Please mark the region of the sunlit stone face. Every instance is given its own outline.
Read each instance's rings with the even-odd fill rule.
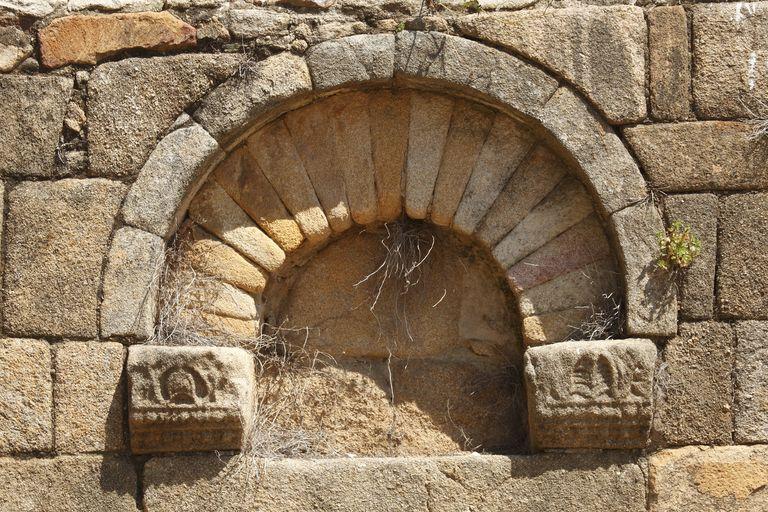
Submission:
[[[304,403],[297,407],[291,419],[326,433],[326,450],[367,454],[434,454],[471,450],[514,451],[522,441],[523,422],[519,372],[521,358],[518,321],[503,277],[481,250],[462,243],[445,231],[429,228],[425,224],[409,222],[354,232],[327,246],[291,275],[273,284],[266,292],[266,321],[281,328],[295,348],[301,346],[309,357],[319,353],[316,371],[300,382],[293,378],[289,388],[301,387]]]

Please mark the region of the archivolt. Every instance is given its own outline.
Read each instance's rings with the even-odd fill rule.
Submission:
[[[464,39],[444,35],[406,32],[396,35],[355,36],[318,45],[304,59],[286,54],[265,59],[252,75],[223,84],[207,98],[190,119],[184,119],[159,143],[127,196],[123,211],[125,223],[166,239],[172,235],[189,208],[190,217],[267,273],[278,271],[292,251],[320,242],[352,225],[391,220],[403,210],[412,218],[429,220],[475,238],[490,247],[518,297],[528,342],[555,342],[565,335],[550,326],[572,323],[563,312],[614,289],[613,279],[599,279],[587,287],[582,277],[585,266],[598,264],[604,275],[611,275],[614,247],[625,289],[626,334],[660,336],[674,333],[676,304],[653,272],[655,234],[662,226],[658,212],[647,200],[643,176],[617,136],[579,96],[539,70],[504,53]],[[110,311],[102,306],[102,324]],[[136,306],[137,316],[148,309]]]

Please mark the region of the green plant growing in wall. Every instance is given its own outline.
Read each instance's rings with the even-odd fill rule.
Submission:
[[[657,263],[657,267],[670,271],[676,271],[688,268],[699,255],[701,251],[701,240],[692,232],[690,227],[681,221],[677,220],[671,223],[664,231],[657,233],[660,254]]]
[[[483,8],[478,0],[467,0],[461,5],[465,10],[470,13],[478,13],[483,11]]]

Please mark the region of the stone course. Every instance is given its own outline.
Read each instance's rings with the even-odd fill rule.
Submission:
[[[768,323],[754,321],[738,322],[735,327],[736,339],[736,345],[734,375],[734,421],[735,425],[734,440],[738,443],[768,443],[768,387],[766,383],[768,379]]]
[[[653,437],[658,444],[672,446],[691,444],[727,444],[731,443],[733,390],[731,377],[734,355],[734,333],[730,325],[716,322],[681,324],[679,335],[668,342],[663,352],[661,367],[657,376],[656,412]]]
[[[722,198],[720,205],[720,223],[718,275],[717,284],[718,306],[721,314],[728,318],[757,319],[768,319],[768,296],[765,292],[768,282],[768,254],[762,249],[768,241],[768,217],[767,206],[768,194],[736,194]]]
[[[125,380],[123,376],[125,349],[118,343],[78,342],[68,342],[54,346],[55,390],[54,396],[55,414],[56,452],[63,453],[121,451],[125,449],[124,412]]]
[[[4,410],[0,417],[0,454],[38,452],[53,451],[52,400],[53,388],[51,373],[51,356],[48,344],[43,341],[23,339],[0,339],[0,401]]]
[[[369,510],[506,510],[548,512],[575,512],[587,508],[593,511],[636,512],[645,510],[645,483],[640,465],[627,455],[587,454],[553,454],[532,456],[491,456],[471,455],[437,458],[289,460],[267,464],[267,472],[260,486],[249,486],[241,473],[233,472],[234,460],[210,455],[179,456],[153,459],[147,463],[144,474],[147,486],[144,496],[144,507],[150,512],[199,510],[201,506],[240,511],[259,509],[264,511],[297,512],[309,510],[347,510],[354,512]]]
[[[98,306],[103,264],[116,215],[125,192],[125,186],[118,182],[101,179],[67,179],[53,182],[22,182],[8,192],[8,207],[4,309],[4,326],[7,332],[19,335],[94,338],[98,331]]]
[[[654,119],[662,121],[675,121],[688,120],[693,119],[691,85],[691,68],[690,41],[686,11],[682,6],[671,6],[669,7],[658,7],[648,11],[649,62],[651,115]]]

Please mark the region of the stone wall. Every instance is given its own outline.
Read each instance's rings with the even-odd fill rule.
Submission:
[[[2,207],[2,339],[0,343],[0,510],[584,510],[768,510],[768,255],[768,139],[764,120],[768,114],[768,2],[621,5],[617,2],[506,0],[455,1],[295,0],[260,2],[209,0],[0,0],[0,167]],[[443,329],[423,336],[440,344],[419,348],[408,392],[419,407],[402,411],[415,440],[403,458],[357,458],[351,455],[379,453],[359,441],[346,458],[292,459],[268,463],[258,486],[233,463],[234,452],[163,455],[162,414],[134,397],[152,386],[153,371],[135,348],[152,337],[157,320],[157,264],[177,231],[189,240],[191,266],[220,278],[228,294],[206,314],[236,333],[255,328],[268,310],[322,324],[346,298],[333,295],[367,264],[355,255],[376,246],[348,233],[399,217],[406,216],[454,232],[441,255],[472,247],[443,266],[473,265],[471,286],[447,279],[461,291],[443,303],[432,288],[423,296],[424,314]],[[511,454],[469,454],[429,405],[451,388],[470,426],[482,414],[454,385],[472,368],[500,365],[487,349],[495,344],[505,346],[527,394],[527,413],[516,410],[498,438],[528,436]],[[365,440],[389,400],[387,366],[350,381],[332,415],[340,430]],[[702,239],[702,254],[676,285],[653,269],[661,221],[685,220]],[[624,316],[610,336],[630,339],[573,341],[587,306],[608,293],[619,297]],[[335,342],[322,348],[341,360],[387,358],[364,334],[359,345]],[[222,437],[238,437],[244,388],[230,389]],[[177,435],[176,442],[201,450],[214,438]],[[564,396],[563,382],[576,383],[589,406]],[[470,294],[484,299],[482,311],[466,309]],[[505,393],[506,383],[496,384],[478,402]],[[354,426],[348,412],[374,403]],[[585,278],[584,268],[597,269],[611,278]],[[366,325],[352,314],[338,324]]]

